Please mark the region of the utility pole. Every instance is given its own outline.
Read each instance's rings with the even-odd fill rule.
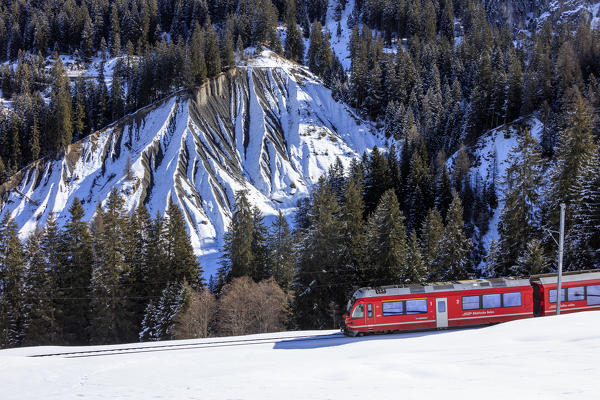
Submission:
[[[558,264],[557,287],[557,300],[556,315],[560,315],[560,310],[562,290],[562,280],[563,258],[564,235],[565,213],[565,204],[561,202],[560,207],[560,230],[559,243]]]

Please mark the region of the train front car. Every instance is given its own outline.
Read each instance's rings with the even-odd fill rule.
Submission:
[[[517,319],[533,317],[532,288],[528,279],[495,279],[481,280],[461,281],[428,285],[395,286],[372,288],[362,288],[356,291],[349,302],[346,310],[344,332],[348,335],[354,335],[374,332],[443,329],[451,327],[483,325],[497,323]]]
[[[568,272],[563,274],[561,288],[561,314],[566,313],[595,310],[600,310],[600,270],[582,271]],[[557,302],[557,274],[545,274],[530,277],[534,292],[535,310],[535,316],[544,316],[556,314]]]

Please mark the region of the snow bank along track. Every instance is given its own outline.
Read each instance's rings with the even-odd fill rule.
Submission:
[[[283,342],[290,342],[322,340],[336,340],[343,339],[347,340],[349,339],[339,332],[335,334],[323,335],[289,336],[251,339],[229,340],[225,340],[196,343],[154,345],[150,346],[124,347],[109,349],[105,349],[82,351],[63,352],[57,353],[39,354],[28,356],[37,358],[48,357],[78,358],[143,353],[182,350],[191,350],[196,349],[241,346],[264,344]]]

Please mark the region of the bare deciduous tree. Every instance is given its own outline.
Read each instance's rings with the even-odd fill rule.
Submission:
[[[220,300],[217,324],[218,333],[224,335],[239,335],[269,332],[283,330],[288,310],[287,296],[272,278],[258,283],[247,277],[241,277],[235,279],[223,288],[223,295]]]
[[[213,294],[207,289],[203,288],[198,291],[194,290],[186,283],[185,290],[185,302],[181,312],[175,317],[174,322],[173,335],[175,339],[179,339],[202,338],[207,337],[211,334],[217,307],[217,302]]]

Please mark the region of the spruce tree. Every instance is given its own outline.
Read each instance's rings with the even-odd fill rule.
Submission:
[[[81,345],[89,342],[87,329],[90,318],[89,312],[90,304],[90,285],[92,273],[93,256],[92,247],[92,237],[87,223],[83,221],[85,212],[79,199],[75,198],[69,209],[70,217],[64,228],[62,238],[66,252],[66,258],[61,273],[61,295],[68,299],[64,301],[62,308],[62,332],[65,342],[72,345]]]
[[[573,269],[586,269],[600,266],[600,156],[597,151],[593,157],[583,160],[578,172],[576,183],[573,189],[574,202],[571,206],[572,210],[573,223],[573,227],[569,235],[573,242],[566,248],[572,247],[572,253]]]
[[[206,34],[205,56],[205,60],[207,69],[207,77],[213,77],[221,72],[221,58],[219,50],[218,42],[214,27],[209,27]]]
[[[332,319],[330,313],[330,305],[334,300],[334,291],[338,282],[339,262],[339,224],[336,217],[339,211],[339,206],[331,188],[326,182],[322,177],[314,191],[309,213],[310,225],[301,238],[298,244],[298,266],[297,275],[293,287],[297,294],[294,306],[297,321],[302,329],[332,327]]]
[[[117,3],[113,3],[112,7],[111,16],[111,57],[117,57],[121,55],[121,35],[120,28],[119,15]]]
[[[437,257],[438,255],[442,237],[444,232],[444,227],[442,217],[437,209],[434,208],[430,210],[424,223],[421,239],[421,252],[424,264],[429,272],[428,280],[433,280],[438,279],[437,273],[442,269],[442,266],[438,264],[439,260]]]
[[[127,324],[131,323],[130,317],[122,284],[122,277],[128,275],[128,267],[124,261],[124,249],[123,230],[124,226],[123,209],[124,200],[113,187],[106,202],[106,211],[98,207],[94,220],[93,241],[94,261],[92,270],[91,287],[92,298],[90,310],[90,338],[93,343],[104,344],[119,342],[128,330]]]
[[[276,281],[285,292],[290,288],[294,274],[294,262],[295,258],[294,249],[294,238],[286,219],[280,209],[278,214],[271,227],[268,237],[268,269],[269,273]]]
[[[254,261],[254,256],[252,247],[253,233],[254,228],[253,223],[252,209],[248,201],[247,195],[247,191],[238,191],[235,196],[235,203],[231,220],[224,238],[223,255],[219,272],[221,282],[224,283],[228,282],[233,278],[252,275],[251,267]]]
[[[342,244],[342,251],[341,264],[344,269],[344,273],[348,278],[344,280],[348,283],[344,295],[347,296],[349,291],[354,287],[360,286],[370,278],[368,267],[366,264],[366,250],[364,244],[366,239],[365,234],[365,222],[363,218],[364,208],[364,204],[362,194],[362,189],[361,176],[350,176],[348,179],[344,189],[340,213]]]
[[[425,263],[421,254],[420,246],[416,231],[412,230],[409,236],[407,247],[407,254],[405,262],[401,267],[400,275],[402,283],[423,283],[427,280],[428,272]]]
[[[505,182],[506,188],[504,196],[504,207],[500,217],[498,229],[500,235],[498,269],[495,276],[507,276],[520,255],[524,252],[527,243],[540,235],[540,195],[539,191],[542,183],[541,158],[538,144],[526,129],[517,137],[517,145],[508,161],[510,166],[506,170]]]
[[[464,231],[463,210],[462,204],[458,195],[455,190],[453,193],[453,199],[448,212],[448,221],[444,229],[442,237],[439,244],[438,253],[434,261],[438,270],[434,272],[435,276],[441,280],[449,280],[466,279],[473,275],[470,257],[472,245],[471,239],[467,237]]]
[[[178,206],[169,198],[165,219],[165,223],[163,227],[166,247],[165,252],[165,259],[166,263],[164,267],[167,272],[167,281],[183,283],[184,279],[198,289],[202,284],[201,278],[202,274],[202,270],[194,253],[187,230],[183,214]]]
[[[47,220],[42,234],[41,243],[42,252],[46,258],[46,267],[48,272],[50,284],[50,292],[49,297],[53,299],[53,309],[51,318],[55,321],[54,329],[48,333],[50,336],[50,343],[64,343],[63,331],[65,312],[65,294],[57,289],[66,287],[66,282],[63,282],[66,260],[65,243],[62,239],[62,234],[54,215],[50,214]]]
[[[287,3],[293,6],[293,10],[288,10],[288,15],[286,24],[287,26],[287,35],[285,41],[285,49],[284,53],[285,57],[298,63],[302,63],[304,55],[304,44],[301,32],[296,22],[295,4],[294,0]]]
[[[369,218],[367,232],[368,263],[374,274],[371,278],[372,285],[384,285],[395,284],[401,281],[401,267],[406,264],[407,250],[406,229],[404,223],[405,218],[401,211],[394,190],[387,190],[382,196],[378,206]]]
[[[25,247],[25,252],[27,260],[27,268],[24,279],[24,292],[26,323],[25,322],[24,341],[25,345],[41,345],[58,344],[53,342],[56,320],[55,322],[54,301],[53,296],[55,283],[48,271],[46,259],[41,247],[42,236],[42,232],[34,232],[27,240]]]
[[[0,286],[2,290],[0,293],[0,348],[19,346],[22,342],[25,328],[24,301],[23,297],[24,291],[23,273],[26,265],[26,260],[22,245],[17,235],[17,225],[10,217],[7,212],[0,225]]]
[[[53,81],[50,102],[50,106],[52,121],[51,131],[49,138],[48,149],[52,152],[56,152],[63,149],[71,143],[73,135],[72,116],[72,106],[69,81],[63,64],[59,57],[55,56],[51,74]]]
[[[558,227],[559,217],[559,203],[567,203],[566,232],[570,230],[572,223],[571,210],[570,206],[576,201],[574,190],[578,173],[583,163],[595,156],[597,148],[594,139],[593,133],[595,124],[593,111],[576,87],[571,87],[566,94],[566,105],[562,118],[563,129],[559,132],[559,143],[555,152],[556,164],[551,173],[551,183],[546,196],[547,200],[545,205],[546,211],[546,223],[551,227]]]

